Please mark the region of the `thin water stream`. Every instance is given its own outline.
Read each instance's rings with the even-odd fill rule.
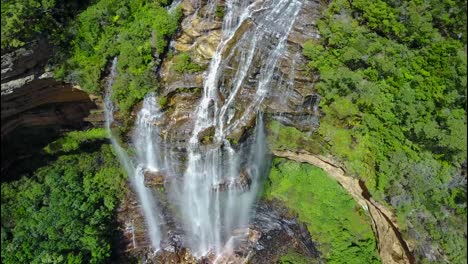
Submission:
[[[194,255],[199,257],[211,254],[219,255],[235,246],[234,230],[248,227],[253,205],[264,173],[267,157],[263,119],[261,112],[262,102],[268,94],[278,61],[285,51],[286,41],[302,5],[303,0],[268,0],[262,1],[226,0],[221,40],[205,74],[203,92],[195,112],[194,128],[186,147],[186,168],[177,180],[166,182],[168,186],[166,191],[169,203],[173,204],[181,217],[178,220],[184,228],[184,244],[188,246]],[[170,146],[161,138],[157,122],[165,114],[160,111],[155,93],[147,95],[138,114],[133,133],[132,141],[136,154],[133,159],[129,156],[112,134],[113,115],[115,111],[111,98],[113,80],[117,73],[116,69],[117,59],[114,59],[105,97],[106,126],[110,133],[113,146],[129,177],[142,207],[153,249],[160,249],[161,241],[165,239],[160,227],[163,221],[159,207],[150,188],[145,187],[145,173],[164,173],[178,171],[179,161],[171,159]],[[245,125],[251,118],[255,118],[253,133],[244,143],[234,147],[228,136],[234,131]],[[253,95],[242,110],[235,107],[239,93],[248,79],[256,79]],[[214,131],[209,137],[209,143],[203,142],[201,134],[208,130]],[[215,13],[217,1],[209,1],[209,10]],[[235,57],[237,64],[228,63]],[[228,68],[233,75],[227,76]],[[169,7],[173,10],[176,5]]]

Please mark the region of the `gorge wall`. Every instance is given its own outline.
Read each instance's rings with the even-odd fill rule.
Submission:
[[[196,102],[201,96],[203,88],[203,77],[204,71],[194,72],[181,72],[174,69],[178,54],[188,54],[193,62],[206,69],[222,37],[221,18],[209,13],[210,5],[202,5],[202,1],[182,1],[181,5],[184,13],[184,18],[181,24],[181,30],[179,34],[171,44],[175,55],[163,61],[161,72],[162,90],[160,96],[168,98],[164,110],[168,113],[167,118],[161,122],[162,132],[172,142],[183,141],[189,138],[193,125]],[[318,118],[317,105],[320,98],[313,90],[314,77],[309,75],[305,67],[305,59],[301,52],[303,43],[308,39],[319,38],[317,27],[314,22],[319,12],[319,1],[304,1],[295,23],[288,37],[284,54],[280,57],[270,85],[271,88],[265,99],[263,111],[284,123],[290,125],[294,125],[304,130],[314,130],[318,125]],[[262,60],[268,59],[261,54],[255,54],[252,60],[252,66],[246,74],[247,76],[237,91],[229,98],[225,98],[220,93],[220,100],[232,100],[235,114],[232,118],[233,123],[242,116],[255,94],[256,81],[258,76]],[[228,86],[236,74],[234,70],[238,68],[239,63],[245,63],[240,57],[239,53],[230,54],[230,50],[242,47],[236,47],[244,33],[252,27],[252,21],[246,20],[240,27],[222,54],[223,64],[228,65],[221,82]],[[242,118],[240,125],[227,136],[234,142],[244,139],[247,131],[254,126],[256,113],[253,112]],[[224,8],[221,0],[219,8]]]
[[[25,48],[21,48],[9,53],[2,53],[1,60],[1,121],[2,163],[1,167],[3,179],[12,163],[16,161],[34,156],[45,145],[65,131],[81,129],[94,123],[98,124],[104,120],[99,115],[99,111],[93,113],[100,105],[99,99],[84,92],[70,84],[55,80],[50,72],[46,70],[47,63],[54,51],[52,46],[43,39],[29,43]]]

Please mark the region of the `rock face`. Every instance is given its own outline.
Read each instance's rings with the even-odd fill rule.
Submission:
[[[262,105],[263,111],[279,121],[288,125],[293,125],[302,130],[315,130],[318,126],[318,113],[317,108],[320,98],[314,91],[315,76],[310,76],[306,68],[307,60],[302,54],[302,46],[308,40],[320,38],[315,21],[320,11],[320,1],[305,1],[286,43],[286,51],[279,60],[270,86],[270,90]],[[160,73],[162,84],[161,96],[168,97],[168,102],[165,120],[160,125],[161,131],[168,141],[177,146],[184,146],[186,141],[191,135],[194,124],[194,114],[203,90],[203,72],[189,73],[176,72],[173,68],[174,61],[170,56],[163,61]],[[222,31],[222,20],[209,13],[209,9],[214,6],[198,0],[184,0],[181,4],[184,15],[180,33],[171,44],[174,54],[182,52],[189,54],[194,62],[207,69],[211,59],[221,39]],[[230,140],[237,143],[243,139],[250,129],[254,127],[256,111],[249,112],[248,106],[255,96],[257,84],[257,76],[260,70],[261,61],[265,59],[261,54],[256,54],[253,59],[252,64],[239,89],[231,99],[235,102],[232,108],[232,119],[228,122],[240,124],[231,129],[226,128],[225,132]],[[241,38],[255,26],[255,22],[251,19],[247,19],[239,27],[233,36],[220,52],[224,64],[228,65],[219,85],[221,90],[233,81],[237,66],[243,61],[238,51],[249,47],[237,47]],[[230,98],[224,98],[223,94],[229,95],[231,91],[223,91],[219,96],[218,106],[226,104]],[[213,1],[220,8],[224,7],[224,1]]]
[[[92,114],[92,110],[98,107],[99,101],[69,84],[54,80],[50,72],[45,72],[44,68],[53,50],[43,39],[30,44],[26,47],[2,55],[1,78],[1,122],[2,160],[2,175],[4,175],[10,164],[20,157],[28,157],[32,155],[41,147],[64,131],[71,129],[79,129],[92,124],[85,119],[90,116],[92,121],[99,122],[99,115]]]
[[[238,177],[228,182],[223,182],[213,187],[213,191],[221,192],[230,189],[234,189],[240,191],[246,191],[250,189],[250,184],[251,186],[252,180],[249,172],[245,169],[240,172]]]
[[[144,182],[145,186],[150,187],[159,187],[164,185],[165,180],[165,176],[163,172],[146,170],[144,173]]]
[[[120,228],[114,242],[119,251],[115,252],[115,257],[121,263],[126,263],[127,259],[136,257],[145,263],[203,264],[224,263],[250,263],[254,264],[277,263],[281,257],[291,251],[295,252],[309,258],[310,263],[321,263],[320,256],[305,225],[300,223],[288,210],[279,203],[260,201],[255,209],[256,213],[248,227],[233,230],[220,255],[209,254],[202,258],[196,259],[184,245],[184,237],[183,233],[166,229],[167,235],[170,238],[167,245],[162,245],[162,249],[156,253],[152,252],[149,247],[150,243],[147,235],[147,231],[141,209],[138,205],[135,194],[128,188],[124,199],[118,209],[118,221]],[[174,223],[164,223],[170,226]]]
[[[203,93],[203,82],[207,71],[191,72],[181,72],[174,67],[177,62],[174,58],[182,53],[188,54],[192,62],[200,65],[199,69],[207,69],[222,37],[222,23],[220,18],[214,16],[210,8],[223,7],[225,3],[221,0],[206,1],[198,0],[182,0],[181,5],[184,16],[180,31],[171,44],[170,53],[163,61],[159,72],[161,84],[158,96],[167,98],[162,109],[164,114],[157,124],[161,134],[161,138],[170,149],[164,149],[176,156],[185,151],[193,132],[196,110]],[[205,259],[194,260],[184,244],[184,234],[166,230],[168,241],[163,241],[161,252],[155,256],[149,253],[144,243],[130,250],[141,259],[151,263],[277,263],[280,257],[292,250],[317,259],[318,254],[307,230],[295,219],[278,212],[270,205],[257,208],[256,217],[248,228],[234,231],[218,260],[208,254]],[[260,107],[262,111],[284,123],[295,126],[303,130],[315,130],[318,125],[318,114],[317,107],[320,97],[314,91],[314,76],[309,76],[305,67],[306,61],[301,52],[304,41],[319,37],[314,21],[319,11],[319,1],[305,1],[287,42],[285,51],[280,58],[274,71],[269,91]],[[231,129],[223,132],[227,137],[229,142],[215,142],[216,130],[209,126],[197,135],[202,148],[209,148],[215,144],[230,144],[237,147],[244,143],[255,127],[257,113],[248,108],[253,104],[257,91],[258,79],[265,56],[261,52],[253,55],[252,64],[236,91],[225,88],[234,86],[236,70],[243,61],[241,51],[246,49],[239,40],[246,36],[251,36],[256,25],[255,18],[245,20],[220,52],[225,70],[219,81],[219,95],[209,103],[208,115],[232,101],[232,107],[229,111],[229,122],[240,124]],[[235,185],[237,191],[249,190],[252,180],[248,170],[243,170],[236,179],[213,186],[213,191],[225,191],[228,185]],[[177,217],[170,205],[165,205],[161,194],[159,206],[163,212],[165,221],[176,221]],[[145,177],[146,186],[154,187],[160,186],[164,181],[164,176],[147,173]],[[182,168],[186,161],[186,152],[182,159],[178,159]],[[276,42],[279,36],[267,35],[266,39],[272,38],[272,42]],[[155,188],[154,193],[164,192],[163,188]],[[276,46],[276,44],[265,41],[266,45]],[[263,1],[245,0],[250,3]],[[174,227],[179,226],[173,222]]]

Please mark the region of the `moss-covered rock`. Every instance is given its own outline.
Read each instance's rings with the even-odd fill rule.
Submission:
[[[267,124],[268,139],[269,149],[284,150],[284,149],[291,150],[306,150],[312,153],[317,154],[321,154],[325,153],[327,147],[327,143],[317,133],[311,132],[303,132],[294,127],[284,125],[277,121],[273,120]]]

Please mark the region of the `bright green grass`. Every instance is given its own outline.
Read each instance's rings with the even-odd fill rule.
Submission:
[[[53,142],[45,147],[44,151],[49,154],[55,154],[59,152],[68,152],[78,150],[81,144],[85,142],[88,142],[96,140],[108,138],[108,135],[106,130],[102,128],[94,128],[89,130],[81,131],[73,131],[68,133],[63,137]]]
[[[268,141],[270,149],[281,150],[285,149],[292,150],[306,150],[312,153],[318,154],[326,152],[323,140],[320,138],[317,133],[309,133],[303,132],[294,127],[290,126],[286,126],[277,121],[273,120],[267,123],[268,137]]]
[[[276,157],[273,162],[269,178],[264,191],[264,196],[268,199],[277,199],[283,201],[287,207],[298,214],[299,220],[305,222],[314,241],[318,242],[318,247],[322,258],[326,259],[328,263],[380,263],[376,247],[376,242],[368,218],[363,211],[337,182],[320,169],[316,167]]]
[[[298,254],[297,252],[291,251],[285,255],[280,258],[280,264],[314,264],[319,263],[319,260]]]

